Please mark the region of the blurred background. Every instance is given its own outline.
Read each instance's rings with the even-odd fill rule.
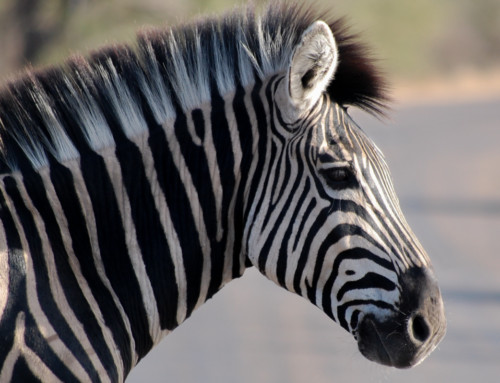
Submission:
[[[473,382],[497,382],[500,375],[500,243],[495,241],[500,237],[500,0],[340,0],[318,1],[314,3],[346,18],[369,45],[392,86],[393,103],[389,118],[381,121],[358,111],[351,112],[356,121],[376,142],[385,154],[407,219],[432,258],[442,289],[448,316],[448,334],[438,349],[421,365],[411,370],[399,371],[378,366],[362,358],[352,337],[307,302],[278,288],[251,269],[215,296],[146,357],[130,375],[128,382],[346,382]],[[142,26],[172,24],[202,13],[215,13],[234,7],[234,0],[0,0],[0,84],[26,67],[57,63],[74,52],[86,52],[108,43],[133,41],[136,30]],[[257,0],[253,3],[260,7],[264,2]]]
[[[464,86],[464,76],[477,81],[482,80],[490,93],[492,88],[491,77],[495,78],[496,87],[500,81],[498,73],[500,64],[500,0],[429,0],[409,1],[387,0],[315,0],[314,4],[335,14],[346,15],[356,32],[360,32],[372,48],[375,56],[381,60],[380,65],[390,76],[391,80],[419,81],[423,79],[436,78]],[[172,24],[200,14],[221,12],[244,2],[232,0],[0,0],[0,79],[28,65],[40,65],[59,62],[74,52],[85,52],[107,43],[133,41],[137,29],[144,25]],[[266,1],[254,0],[256,6],[261,7]]]

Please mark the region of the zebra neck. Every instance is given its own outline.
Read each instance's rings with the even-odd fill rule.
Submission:
[[[25,166],[25,171],[3,176],[0,182],[0,194],[20,233],[21,244],[26,255],[26,294],[18,293],[20,310],[39,318],[48,329],[52,323],[65,322],[75,333],[59,334],[67,344],[83,344],[85,348],[99,350],[119,350],[119,356],[112,354],[111,358],[121,361],[126,372],[163,337],[190,316],[193,311],[232,279],[241,276],[245,268],[244,227],[261,166],[258,154],[262,139],[264,105],[257,87],[249,90],[238,88],[233,94],[222,97],[214,92],[211,103],[186,112],[177,111],[175,118],[160,126],[152,123],[144,134],[131,138],[115,137],[115,145],[97,151],[87,150],[77,158],[61,163],[49,157],[49,165],[38,170]],[[88,340],[84,328],[99,328],[102,334]],[[17,312],[9,312],[4,316],[16,318]],[[39,297],[28,301],[22,296]],[[58,311],[64,313],[62,317],[54,317]],[[50,338],[52,332],[40,336]]]
[[[177,263],[191,266],[184,268],[186,279],[186,313],[178,316],[179,323],[197,307],[207,300],[229,281],[242,275],[245,268],[246,253],[243,247],[243,235],[250,195],[255,192],[252,188],[253,180],[258,174],[255,152],[259,138],[252,98],[257,96],[253,90],[238,87],[235,92],[222,97],[215,90],[211,94],[211,102],[189,111],[177,111],[175,119],[163,125],[162,136],[164,132],[166,150],[161,151],[161,160],[155,158],[154,164],[162,164],[163,170],[161,178],[166,179],[171,188],[163,188],[168,206],[167,212],[173,217],[182,216],[178,222],[172,222],[177,234],[178,245],[169,247],[182,249],[182,254],[177,254]],[[154,139],[154,145],[163,146],[160,139]]]
[[[222,96],[213,90],[210,102],[188,111],[176,109],[176,117],[159,126],[149,126],[146,134],[127,141],[117,141],[116,147],[93,159],[82,156],[80,167],[95,170],[101,167],[109,176],[110,188],[115,191],[117,202],[117,223],[121,220],[126,243],[131,265],[131,280],[136,273],[137,284],[136,288],[146,302],[156,302],[156,307],[145,313],[149,320],[150,331],[154,343],[190,316],[192,312],[231,280],[243,274],[246,258],[243,235],[250,196],[255,193],[253,180],[259,173],[255,153],[260,143],[260,129],[266,128],[263,120],[259,127],[257,115],[264,113],[259,87],[246,90],[239,86],[234,93]],[[112,248],[100,252],[108,254]]]

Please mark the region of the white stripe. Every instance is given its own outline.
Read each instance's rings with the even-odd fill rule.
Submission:
[[[186,294],[187,290],[185,273],[181,247],[178,236],[171,218],[165,195],[161,191],[161,187],[158,178],[153,157],[148,143],[145,136],[142,142],[135,142],[140,151],[145,169],[145,173],[149,183],[156,209],[159,213],[159,217],[168,246],[172,262],[174,266],[174,270],[178,292],[177,314],[176,317],[177,323],[181,323],[186,319],[187,305],[187,299]],[[165,330],[160,332],[156,338],[152,338],[155,344],[159,342],[169,331]],[[173,126],[169,125],[165,130],[172,129],[173,131]],[[170,124],[174,123],[170,120]]]
[[[23,357],[32,373],[42,382],[60,382],[59,378],[54,374],[32,350],[27,347],[24,341],[25,335],[25,314],[21,311],[16,318],[15,333],[14,346],[9,353],[4,361],[3,367],[0,373],[0,382],[10,382],[12,379],[12,375],[14,367],[19,358]]]
[[[83,325],[76,316],[67,300],[63,287],[59,279],[59,274],[56,265],[55,257],[48,237],[44,222],[38,211],[32,204],[32,202],[24,186],[23,180],[16,176],[15,179],[21,196],[26,206],[31,213],[39,235],[40,237],[45,263],[49,277],[49,284],[51,292],[58,310],[71,329],[71,331],[87,354],[93,366],[96,371],[102,371],[105,369],[100,362],[92,345],[88,338]],[[46,179],[49,178],[50,185],[50,177],[46,171],[40,174]],[[45,187],[50,186],[45,183]]]
[[[10,277],[9,256],[9,250],[7,247],[7,241],[3,222],[4,221],[0,220],[0,321],[1,321],[8,298],[9,294],[9,281]]]
[[[183,157],[180,146],[175,136],[174,128],[165,127],[167,140],[170,152],[173,158],[186,193],[190,202],[190,206],[194,221],[196,230],[200,243],[203,256],[203,262],[202,275],[199,298],[194,308],[196,308],[205,302],[208,290],[210,279],[211,263],[210,254],[211,250],[203,215],[199,196],[195,187],[190,173]]]
[[[255,183],[254,177],[258,162],[259,162],[259,150],[258,152],[259,142],[260,138],[257,123],[257,117],[256,112],[253,104],[252,97],[253,89],[249,88],[245,89],[244,104],[249,117],[251,129],[252,142],[252,146],[251,151],[252,159],[248,176],[248,180],[245,180],[246,184],[245,191],[245,201],[248,201],[250,191],[252,184],[251,179]],[[265,93],[265,89],[262,87],[260,96],[263,96]],[[248,207],[245,202],[244,210],[245,212]],[[265,99],[260,98],[263,100],[263,104],[266,106]]]
[[[302,223],[305,218],[304,215],[311,202],[311,198],[306,198],[300,208],[292,227],[292,230],[288,244],[287,250],[288,254],[294,254],[294,243],[298,240],[297,246],[295,250],[295,256],[291,256],[287,258],[287,265],[285,277],[285,281],[286,289],[292,292],[296,292],[294,288],[294,279],[297,269],[300,251],[303,247],[303,245],[308,233],[307,227],[313,223],[317,216],[314,212],[308,216],[305,224],[303,224],[303,232],[299,233],[298,231]],[[306,180],[304,177],[299,186],[299,190],[303,190],[305,186]]]
[[[190,136],[193,143],[197,146],[202,146],[203,143],[201,137],[199,137],[196,131],[196,130],[192,116],[192,112],[187,112],[186,116],[186,120],[187,130]],[[205,131],[205,136],[206,134],[206,129]],[[205,119],[205,116],[202,117]],[[206,121],[203,122],[206,124]]]
[[[212,127],[211,118],[211,110],[210,105],[205,104],[201,109],[203,113],[205,125],[205,132],[203,146],[207,159],[207,163],[210,175],[212,190],[215,200],[216,221],[217,227],[216,240],[221,241],[223,236],[222,219],[222,203],[223,193],[229,193],[229,190],[223,190],[219,165],[217,159],[217,153],[213,139],[212,128],[218,129],[218,126]],[[230,151],[232,148],[226,148],[224,149]]]
[[[24,250],[26,270],[26,293],[29,309],[37,325],[37,328],[45,339],[49,340],[49,345],[53,351],[63,362],[73,355],[57,335],[56,331],[52,326],[41,307],[39,302],[35,276],[34,266],[30,254]],[[16,228],[21,240],[22,248],[29,249],[27,242],[26,236],[16,211],[9,205],[9,209],[12,213]],[[80,380],[89,380],[90,378],[79,363],[74,363],[72,370],[73,374]],[[1,192],[6,196],[3,184],[0,186]],[[10,201],[6,200],[7,204],[10,205]],[[20,181],[16,179],[18,185]]]
[[[232,104],[232,100],[234,99],[234,94],[226,96],[225,103],[225,114],[227,119],[231,141],[232,152],[234,160],[233,173],[235,180],[234,190],[232,192],[232,197],[229,205],[228,214],[227,243],[224,256],[224,264],[222,285],[233,279],[233,266],[235,231],[235,225],[233,224],[235,216],[235,207],[237,195],[240,189],[242,180],[241,175],[242,148],[238,132],[238,128]]]
[[[156,339],[160,336],[159,331],[160,327],[159,318],[159,314],[157,308],[157,304],[149,277],[147,273],[139,245],[137,241],[137,235],[135,227],[135,223],[132,216],[130,201],[125,189],[122,177],[121,168],[114,151],[110,149],[103,154],[103,158],[114,189],[118,207],[126,235],[127,254],[122,254],[129,257],[135,273],[140,290],[147,317],[149,328],[149,333],[152,339]],[[143,166],[143,164],[137,164],[137,166]]]
[[[129,340],[128,350],[131,356],[132,362],[132,366],[136,364],[138,360],[138,356],[136,353],[135,341],[132,332],[130,322],[118,297],[113,289],[109,280],[106,274],[102,258],[100,252],[96,223],[93,208],[87,188],[81,172],[81,166],[75,162],[75,166],[71,168],[72,173],[74,180],[76,192],[85,216],[86,223],[92,250],[92,256],[98,276],[110,294],[113,300],[112,305],[113,303],[119,312]],[[123,375],[124,367],[122,358],[120,358],[117,367],[119,380],[123,380]],[[116,349],[115,353],[120,353],[120,350]]]
[[[55,215],[57,217],[65,250],[68,255],[68,262],[80,288],[96,319],[102,332],[105,343],[113,358],[113,362],[119,369],[122,361],[117,354],[118,348],[114,341],[112,334],[109,328],[105,325],[105,321],[99,306],[87,282],[82,273],[80,263],[73,250],[72,240],[68,228],[68,224],[66,217],[58,199],[50,178],[49,170],[45,169],[39,172],[47,192],[48,198]],[[109,380],[104,366],[98,358],[93,365],[100,374],[101,378]],[[79,164],[74,161],[67,164],[69,168],[75,168]],[[93,357],[93,352],[88,350],[92,361]],[[89,261],[92,261],[89,254]]]

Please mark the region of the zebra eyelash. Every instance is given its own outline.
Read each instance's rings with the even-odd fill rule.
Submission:
[[[350,163],[346,162],[338,162],[336,163],[331,163],[321,164],[318,170],[319,173],[325,181],[328,186],[334,190],[352,189],[356,188],[359,184],[357,178],[355,170]]]

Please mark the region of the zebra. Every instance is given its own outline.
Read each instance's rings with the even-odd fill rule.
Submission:
[[[385,83],[363,45],[342,20],[308,7],[284,3],[270,5],[260,14],[248,7],[180,26],[141,30],[135,45],[119,44],[99,49],[84,57],[75,53],[62,65],[28,70],[3,86],[0,94],[0,381],[120,382],[153,347],[231,280],[242,276],[246,268],[254,266],[276,284],[309,300],[354,337],[362,354],[374,362],[405,369],[421,362],[444,337],[446,326],[443,303],[430,259],[405,221],[382,153],[348,114],[348,107],[359,107],[377,115],[385,113],[387,100]]]

